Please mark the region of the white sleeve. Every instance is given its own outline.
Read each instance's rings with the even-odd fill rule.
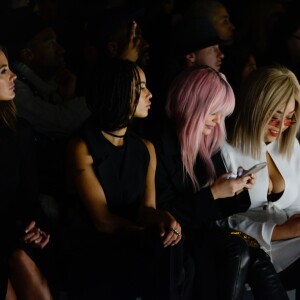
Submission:
[[[289,166],[286,171],[285,177],[286,185],[286,187],[289,183],[289,198],[294,199],[294,200],[291,204],[284,208],[288,216],[289,217],[295,214],[299,214],[300,212],[300,147],[297,139],[294,143],[294,148]]]
[[[287,212],[288,217],[290,217],[295,214],[300,214],[300,185],[298,188],[297,195],[298,193],[296,201],[293,202],[289,207],[285,208],[286,214]]]
[[[261,246],[263,248],[267,251],[270,250],[271,246],[272,233],[276,224],[272,221],[263,222],[255,221],[247,216],[241,215],[242,214],[238,214],[232,216],[228,218],[228,221],[230,228],[243,232],[256,239]]]

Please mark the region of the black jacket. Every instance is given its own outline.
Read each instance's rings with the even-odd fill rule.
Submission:
[[[247,210],[250,205],[250,199],[247,190],[236,196],[222,199],[214,200],[211,191],[210,187],[204,187],[197,192],[193,191],[193,186],[191,181],[184,173],[181,158],[181,149],[177,138],[174,124],[167,122],[161,133],[154,142],[157,155],[156,185],[157,195],[157,208],[170,211],[181,224],[182,227],[189,228],[200,228],[205,229],[215,227],[216,220],[224,218],[238,212]],[[226,170],[219,151],[212,158],[216,170],[217,176],[224,174]],[[200,184],[205,181],[205,173],[199,158],[196,163],[195,170],[197,178]]]

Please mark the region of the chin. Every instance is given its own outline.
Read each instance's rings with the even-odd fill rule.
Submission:
[[[142,118],[140,119],[145,118],[148,116],[148,113],[143,113],[145,114],[140,114],[133,116],[136,118]]]
[[[212,131],[209,129],[204,129],[203,131],[203,135],[207,136],[211,134]]]
[[[219,72],[221,68],[221,64],[220,66],[215,66],[214,69]]]
[[[11,96],[12,95],[8,96],[2,99],[0,97],[0,101],[12,101],[15,97],[15,95]]]
[[[265,139],[265,143],[271,143],[277,140],[278,138],[270,136],[267,136]]]

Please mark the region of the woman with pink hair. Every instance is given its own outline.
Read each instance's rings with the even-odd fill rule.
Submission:
[[[228,233],[224,231],[217,225],[217,221],[237,212],[245,211],[251,205],[247,189],[252,188],[255,183],[255,174],[244,176],[226,172],[220,153],[220,148],[226,137],[226,132],[224,122],[225,118],[232,113],[235,103],[234,95],[232,89],[222,74],[209,67],[203,66],[186,70],[177,77],[172,84],[168,94],[166,109],[168,120],[160,135],[155,142],[158,160],[156,178],[158,208],[170,211],[180,223],[186,235],[186,248],[193,255],[196,265],[196,277],[194,295],[196,299],[242,299],[245,283],[248,282],[252,289],[255,299],[288,299],[286,294],[267,255],[261,250],[255,242],[241,232]],[[237,173],[244,172],[239,167]]]

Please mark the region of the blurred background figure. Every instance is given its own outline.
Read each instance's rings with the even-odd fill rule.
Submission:
[[[235,26],[231,23],[230,16],[226,8],[222,2],[213,0],[194,0],[190,6],[187,11],[187,16],[193,18],[204,18],[210,21],[213,26],[217,32],[220,39],[224,41],[229,45],[232,43]]]
[[[65,51],[58,41],[57,34],[49,22],[44,20],[29,8],[22,8],[11,11],[5,19],[13,24],[7,32],[5,40],[11,55],[11,67],[18,77],[15,84],[16,94],[15,101],[17,109],[17,115],[30,123],[33,127],[36,140],[38,155],[38,163],[40,182],[40,199],[46,212],[50,215],[55,224],[60,217],[60,207],[64,202],[64,171],[65,145],[69,137],[80,127],[90,114],[85,102],[85,98],[77,96],[76,86],[78,78],[67,68],[64,58]]]

